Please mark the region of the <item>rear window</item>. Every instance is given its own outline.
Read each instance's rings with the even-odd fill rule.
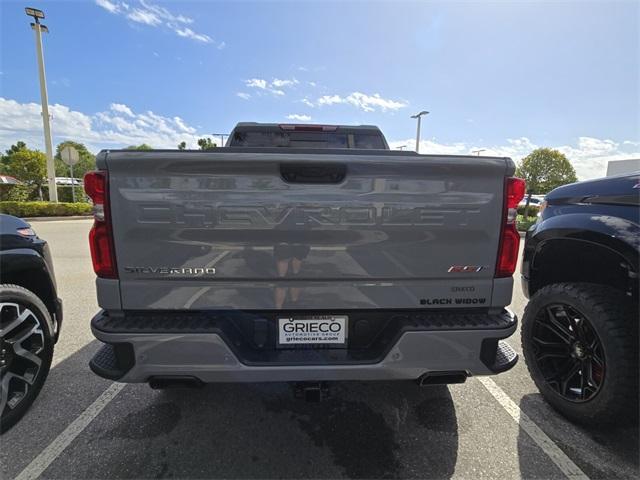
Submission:
[[[361,149],[385,149],[386,147],[380,135],[366,134],[354,134],[354,148]]]
[[[321,149],[345,149],[349,148],[364,149],[386,149],[384,142],[380,135],[355,133],[331,132],[287,131],[235,131],[228,145],[234,147],[277,147]]]

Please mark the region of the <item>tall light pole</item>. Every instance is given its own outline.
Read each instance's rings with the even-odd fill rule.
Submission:
[[[41,96],[42,112],[46,157],[49,192],[49,200],[53,202],[58,202],[57,190],[55,180],[55,168],[54,164],[48,104],[48,99],[42,43],[42,32],[48,33],[48,28],[44,25],[40,24],[40,20],[45,18],[44,12],[35,8],[27,7],[24,12],[29,16],[33,18],[35,22],[30,25],[35,32],[35,36]]]
[[[407,146],[405,145],[400,145],[402,146],[398,146],[397,149],[403,151],[405,147],[406,148]]]
[[[417,119],[417,124],[416,145],[416,152],[419,153],[420,130],[421,126],[421,117],[430,113],[427,111],[422,111],[410,117],[411,118]]]
[[[230,135],[226,133],[212,133],[212,135],[216,136],[220,136],[221,138],[221,147],[224,147],[224,137]]]
[[[486,149],[476,149],[478,150],[473,150],[472,153],[474,153],[478,156],[480,156],[480,153],[486,151]]]

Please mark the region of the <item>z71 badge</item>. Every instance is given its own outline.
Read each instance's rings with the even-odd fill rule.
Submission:
[[[448,269],[448,273],[477,273],[483,270],[485,266],[471,265],[453,265]]]

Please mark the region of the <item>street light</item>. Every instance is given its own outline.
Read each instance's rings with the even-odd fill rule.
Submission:
[[[32,17],[37,20],[40,19],[44,19],[45,17],[44,12],[35,8],[27,7],[26,6],[25,11],[27,15]]]
[[[30,24],[35,33],[36,47],[40,86],[45,145],[47,164],[47,172],[49,191],[49,200],[57,203],[58,199],[55,178],[55,169],[53,155],[48,100],[42,43],[42,32],[48,33],[49,31],[45,25],[40,24],[40,20],[45,18],[44,12],[35,8],[27,7],[24,12],[29,16],[33,18],[35,22]]]
[[[221,147],[224,147],[224,137],[229,135],[230,134],[222,133],[212,133],[212,135],[216,136],[220,136],[221,138]]]
[[[410,117],[411,118],[417,119],[417,124],[416,145],[416,152],[419,153],[420,130],[421,124],[421,117],[430,113],[427,111],[422,111]]]
[[[397,149],[402,151],[403,150],[408,146],[406,145],[400,145],[402,146],[398,146]]]
[[[486,151],[486,149],[478,149],[476,150],[472,150],[472,153],[477,154],[475,155],[480,156],[480,153]]]

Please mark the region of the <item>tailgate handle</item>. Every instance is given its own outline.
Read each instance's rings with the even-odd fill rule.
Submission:
[[[335,163],[284,163],[280,165],[280,172],[282,177],[286,182],[291,183],[320,184],[336,184],[342,182],[346,175],[346,165]]]

